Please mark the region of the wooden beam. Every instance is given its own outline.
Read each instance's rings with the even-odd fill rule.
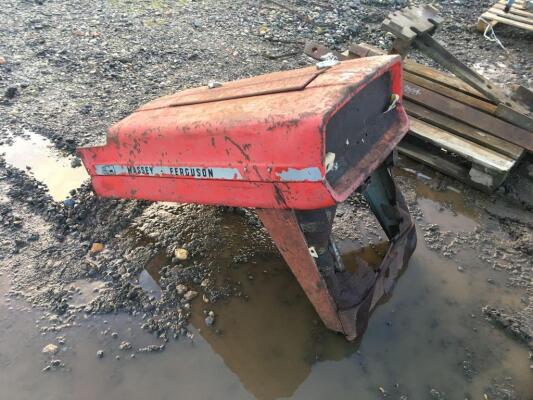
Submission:
[[[440,94],[476,108],[485,112],[493,114],[496,110],[498,106],[470,95],[461,92],[441,84],[408,72],[404,72],[404,76],[405,80],[413,83]]]
[[[514,160],[508,157],[474,143],[414,118],[410,118],[410,133],[438,147],[459,155],[463,158],[475,164],[495,172],[495,174],[506,173],[511,169],[515,162]]]
[[[408,114],[411,116],[457,135],[516,160],[520,159],[524,155],[524,150],[520,147],[485,132],[477,129],[469,125],[457,120],[424,107],[424,106],[404,100],[404,105]]]
[[[457,90],[469,95],[475,96],[482,100],[489,101],[484,95],[460,79],[454,76],[427,66],[415,62],[408,59],[404,61],[404,70],[413,74],[415,74]]]
[[[461,103],[436,93],[410,82],[404,82],[404,96],[411,101],[453,118],[460,120],[474,127],[484,131],[533,152],[533,133],[512,125],[493,116]]]

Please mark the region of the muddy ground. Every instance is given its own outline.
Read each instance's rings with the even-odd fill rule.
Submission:
[[[327,395],[339,398],[452,398],[532,399],[533,288],[532,283],[533,175],[530,159],[525,160],[507,184],[493,195],[483,194],[404,158],[394,171],[418,225],[419,247],[391,299],[377,309],[366,335],[353,345],[324,330],[253,212],[248,210],[95,198],[73,154],[76,147],[104,142],[106,128],[148,100],[180,89],[306,65],[314,62],[301,54],[302,42],[312,38],[341,49],[350,41],[363,41],[386,48],[391,41],[378,27],[385,15],[408,1],[327,1],[265,2],[138,0],[80,1],[5,1],[0,10],[0,291],[4,297],[0,300],[0,389],[14,399],[30,398],[37,391],[45,398],[139,398],[156,393],[162,399],[179,393],[184,398],[323,398]],[[439,1],[445,21],[438,35],[457,55],[503,85],[512,82],[533,86],[531,35],[507,27],[496,29],[508,53],[473,30],[476,19],[491,1]],[[356,195],[338,210],[335,232],[347,263],[355,253],[372,263],[379,259],[384,234]],[[177,248],[188,249],[188,260],[176,259]],[[141,377],[154,384],[139,385]],[[167,371],[179,371],[179,380]]]

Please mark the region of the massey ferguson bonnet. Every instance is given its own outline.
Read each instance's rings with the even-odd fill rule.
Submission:
[[[318,66],[269,74],[242,80],[182,91],[153,101],[141,107],[109,130],[106,145],[79,149],[79,153],[91,177],[93,189],[98,196],[207,204],[254,208],[289,266],[326,326],[353,339],[365,330],[371,310],[382,296],[390,291],[397,276],[413,252],[416,242],[415,230],[403,198],[392,178],[393,150],[408,130],[408,120],[402,105],[402,65],[398,56],[380,56]],[[348,272],[344,266],[330,234],[337,205],[356,190],[362,192],[389,240],[389,247],[379,267],[372,268],[360,261],[355,272]]]

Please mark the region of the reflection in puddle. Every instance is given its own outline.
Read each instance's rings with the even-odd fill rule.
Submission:
[[[11,145],[7,144],[0,145],[0,155],[3,155],[7,163],[30,174],[36,179],[44,183],[48,188],[50,194],[54,200],[61,201],[68,197],[70,191],[78,187],[89,177],[83,165],[72,169],[71,164],[72,158],[63,155],[55,149],[52,143],[47,139],[40,135],[28,132],[24,137],[14,137]]]
[[[418,178],[414,183],[418,203],[423,213],[425,219],[428,223],[437,224],[444,230],[448,230],[454,232],[469,232],[474,230],[478,226],[479,214],[475,209],[466,205],[463,197],[459,190],[451,186],[447,186],[442,190],[436,190],[431,187],[429,183],[435,181],[435,172],[424,167],[406,158],[402,158],[398,166],[395,170],[395,175],[405,176],[410,175],[414,175]],[[419,172],[418,169],[422,169],[424,172]]]
[[[310,374],[315,363],[342,360],[357,352],[360,342],[347,342],[343,336],[326,329],[303,291],[285,263],[279,256],[268,254],[256,256],[253,262],[227,266],[216,278],[220,281],[233,282],[239,286],[243,296],[233,297],[213,303],[202,303],[198,299],[192,308],[193,312],[190,321],[217,354],[221,356],[226,366],[239,376],[241,382],[257,399],[274,399],[291,396]],[[347,269],[355,268],[357,256],[363,259],[371,266],[378,266],[387,249],[388,241],[363,248],[350,241],[342,241],[340,250]],[[143,278],[145,290],[154,290],[146,282],[156,282],[159,278],[158,268],[168,264],[170,260],[160,253],[149,264],[143,273],[151,275],[149,279]],[[211,328],[206,326],[204,320],[206,311],[215,311],[216,324]],[[221,259],[230,259],[234,250],[228,247],[221,254]],[[230,219],[225,225],[228,230],[236,227]]]
[[[443,230],[448,230],[454,232],[466,232],[473,231],[478,226],[476,221],[462,214],[458,214],[443,206],[439,203],[428,198],[419,197],[417,201],[427,222],[441,226]]]
[[[221,237],[226,246],[217,255],[220,268],[210,279],[233,282],[243,295],[205,304],[200,296],[193,302],[191,324],[215,353],[221,357],[226,367],[237,375],[242,385],[255,398],[269,400],[281,398],[315,399],[329,398],[342,399],[375,399],[382,389],[394,398],[429,398],[431,388],[446,394],[446,398],[483,398],[494,378],[511,375],[517,393],[528,394],[531,388],[526,350],[485,321],[480,310],[485,303],[494,303],[512,307],[519,306],[521,293],[505,287],[506,273],[486,269],[473,250],[457,254],[464,269],[460,272],[455,261],[443,258],[420,242],[410,264],[399,280],[392,296],[386,297],[374,311],[365,334],[353,343],[325,328],[301,288],[280,256],[276,254],[255,253],[246,263],[235,264],[232,257],[243,245],[241,241],[247,227],[234,216],[223,217]],[[351,239],[337,242],[345,264],[349,270],[355,269],[357,256],[375,268],[380,263],[389,245],[385,240],[366,247]],[[170,261],[161,253],[148,264],[147,271],[152,279],[142,278],[146,290],[156,291],[153,285],[159,278],[158,269]],[[214,327],[207,327],[204,321],[207,311],[214,311],[216,317]]]

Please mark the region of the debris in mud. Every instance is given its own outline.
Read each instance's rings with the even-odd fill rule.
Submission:
[[[104,247],[104,244],[100,243],[93,243],[91,247],[90,252],[91,254],[95,254],[100,252],[103,251]]]
[[[181,284],[179,284],[176,286],[176,290],[177,294],[181,296],[185,294],[188,290],[188,289],[185,285]]]
[[[53,355],[57,353],[59,350],[58,346],[54,344],[49,344],[42,348],[42,353],[49,355]]]
[[[96,352],[97,358],[103,358],[104,356],[104,351],[100,349],[101,350],[99,350]]]
[[[215,314],[213,311],[209,311],[207,314],[207,316],[204,321],[206,325],[206,326],[211,327],[215,322]]]
[[[522,321],[514,316],[507,313],[500,309],[488,305],[483,307],[482,311],[490,321],[491,321],[505,330],[504,331],[515,337],[526,344],[533,350],[533,337],[531,329]]]
[[[183,261],[188,259],[188,250],[187,250],[183,248],[177,248],[174,253],[177,260]]]
[[[149,345],[145,347],[139,348],[138,351],[140,353],[144,353],[159,352],[164,350],[166,346],[163,344],[161,345]]]
[[[131,343],[130,343],[127,341],[122,341],[119,346],[119,349],[123,351],[130,350],[132,347]]]
[[[194,299],[198,294],[196,291],[190,290],[189,289],[183,296],[185,300],[190,301]]]

